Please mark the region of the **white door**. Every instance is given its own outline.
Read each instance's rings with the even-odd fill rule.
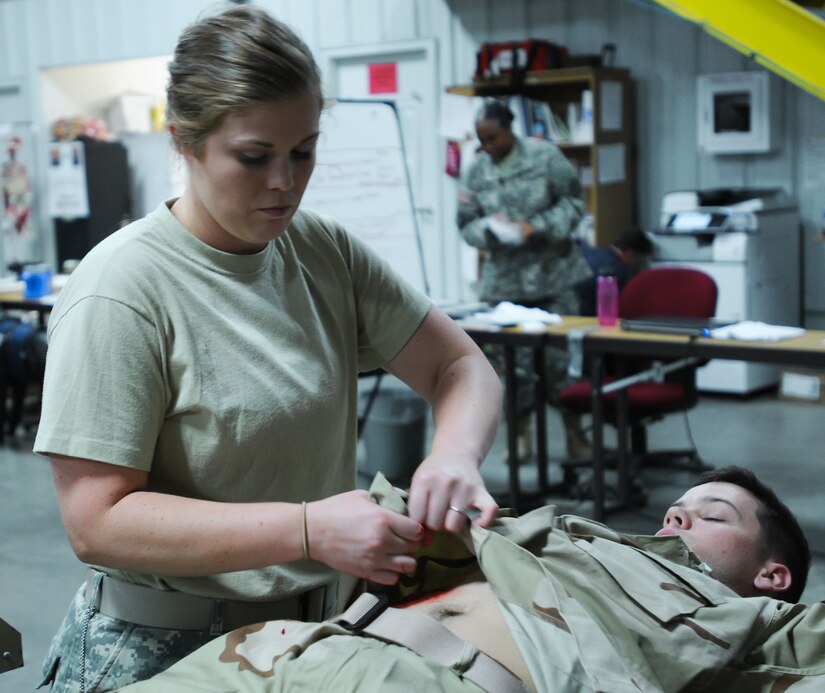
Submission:
[[[418,228],[422,246],[426,273],[433,298],[449,296],[451,275],[446,269],[451,258],[437,224],[441,214],[442,153],[439,148],[437,109],[439,92],[433,39],[329,50],[324,53],[327,96],[343,99],[373,99],[394,102],[400,120]]]

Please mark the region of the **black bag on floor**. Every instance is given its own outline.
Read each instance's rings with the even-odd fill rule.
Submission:
[[[13,435],[23,416],[23,407],[27,389],[31,385],[42,386],[45,369],[47,342],[45,330],[16,318],[0,318],[0,443],[6,433]],[[10,410],[8,406],[9,389],[12,397]]]

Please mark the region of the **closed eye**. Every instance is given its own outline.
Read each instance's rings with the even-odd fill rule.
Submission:
[[[709,522],[723,522],[724,520],[720,518],[714,517],[704,517],[703,520]]]
[[[264,164],[268,159],[268,155],[253,155],[239,154],[237,158],[243,164],[249,166],[259,166]]]
[[[292,150],[291,155],[294,159],[301,160],[307,160],[311,159],[315,152],[314,146],[311,150]]]

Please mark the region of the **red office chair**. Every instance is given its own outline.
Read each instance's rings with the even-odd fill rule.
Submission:
[[[671,413],[687,411],[697,404],[696,371],[697,365],[668,373],[663,382],[641,382],[626,388],[632,459],[642,465],[671,465],[674,461],[682,460],[680,467],[698,471],[707,469],[695,449],[648,452],[645,426]],[[657,268],[643,271],[629,281],[620,295],[619,306],[619,318],[635,318],[649,316],[676,316],[710,318],[714,316],[717,302],[717,286],[710,276],[700,271],[684,268]],[[560,408],[586,414],[591,408],[591,382],[587,380],[572,384],[562,391],[559,404]],[[616,409],[617,393],[613,392],[604,396],[605,420],[616,426]],[[651,361],[644,359],[634,359],[627,363],[628,374],[649,368]],[[604,382],[609,382],[611,378],[609,372]]]

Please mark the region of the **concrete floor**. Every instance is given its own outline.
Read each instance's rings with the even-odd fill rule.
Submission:
[[[76,560],[65,539],[57,507],[48,463],[30,452],[33,439],[32,433],[20,433],[0,450],[0,616],[23,634],[25,667],[0,675],[0,693],[17,693],[33,690],[39,681],[41,661],[69,601],[83,579],[84,567]],[[825,514],[821,510],[825,494],[821,464],[825,407],[777,401],[774,392],[750,398],[707,396],[686,417],[679,415],[654,425],[650,431],[650,447],[681,447],[688,442],[688,425],[703,459],[713,465],[738,464],[752,469],[764,480],[772,485],[798,516],[809,537],[815,555],[811,576],[803,600],[809,602],[825,598]],[[648,468],[638,478],[647,493],[647,506],[610,515],[607,523],[618,529],[634,532],[652,532],[659,527],[665,510],[695,477],[690,473]],[[506,467],[503,461],[504,437],[502,430],[483,470],[492,491],[506,491]],[[548,412],[551,457],[559,458],[563,453],[560,421],[556,412]],[[520,471],[525,488],[535,483],[535,465],[525,465]],[[550,464],[551,480],[561,473],[557,464]],[[571,510],[587,515],[587,503]]]

